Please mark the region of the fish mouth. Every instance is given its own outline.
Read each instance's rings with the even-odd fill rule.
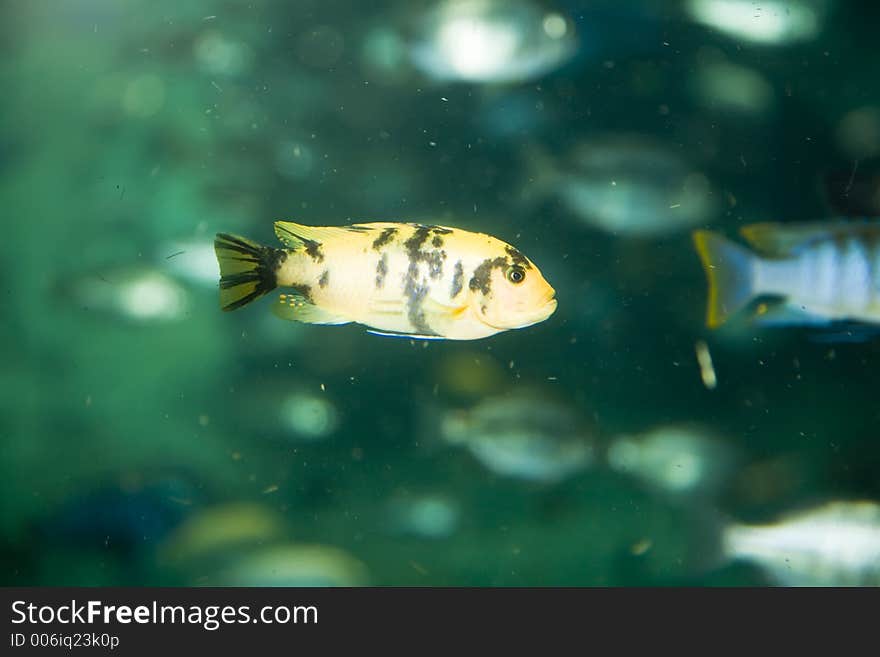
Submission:
[[[524,328],[547,320],[556,310],[558,303],[555,297],[555,292],[551,292],[547,297],[545,301],[538,309],[524,317],[524,321],[519,322],[514,328]]]

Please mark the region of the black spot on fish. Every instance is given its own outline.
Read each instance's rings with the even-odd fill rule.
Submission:
[[[374,229],[370,228],[372,227],[361,225],[351,225],[344,228],[348,231],[359,233],[369,232]]]
[[[438,249],[423,251],[422,247],[435,227],[418,225],[412,236],[404,242],[410,264],[408,270],[408,276],[418,276],[418,263],[425,262],[428,266],[428,275],[433,279],[441,278],[443,271],[443,262],[447,256],[445,252]]]
[[[526,257],[514,247],[507,245],[506,251],[510,257],[513,265],[518,265],[525,269],[531,269],[532,265]]]
[[[440,248],[444,245],[444,241],[441,235],[435,235],[432,240],[432,246],[436,248]]]
[[[392,227],[383,229],[379,236],[372,242],[372,248],[377,251],[392,241],[399,229]]]
[[[455,298],[461,291],[463,287],[463,279],[464,275],[462,261],[458,260],[455,265],[450,293],[451,298]]]
[[[318,281],[318,286],[321,288],[325,288],[329,281],[329,270],[324,270],[320,277]]]
[[[472,277],[469,282],[469,289],[473,291],[478,291],[487,296],[491,290],[491,273],[493,269],[506,267],[508,263],[507,257],[499,257],[492,259],[484,259],[476,268]]]
[[[378,290],[383,287],[385,278],[388,270],[387,265],[387,254],[383,254],[377,263],[375,285]]]
[[[435,279],[442,277],[443,261],[447,254],[436,249],[423,252],[422,247],[427,241],[432,230],[431,226],[417,225],[412,235],[404,243],[409,263],[403,282],[403,292],[407,300],[407,307],[408,319],[416,332],[425,335],[436,335],[426,321],[423,303],[430,290],[426,278],[421,276],[420,263],[425,262],[428,268],[428,278]]]
[[[300,238],[303,243],[305,252],[316,262],[321,262],[324,260],[324,256],[321,250],[322,244],[319,242],[312,240]]]
[[[417,225],[415,230],[412,236],[404,242],[404,246],[411,260],[416,258],[422,246],[428,238],[432,228],[429,226]]]
[[[452,233],[454,230],[438,226],[430,226],[431,232],[437,235],[447,235]]]
[[[425,314],[422,305],[430,289],[426,284],[416,282],[415,277],[408,273],[406,279],[404,290],[408,302],[407,307],[408,320],[413,327],[416,333],[424,335],[437,335],[426,321]]]

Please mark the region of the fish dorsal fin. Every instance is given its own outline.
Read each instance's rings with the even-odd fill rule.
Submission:
[[[827,221],[825,222],[797,223],[788,224],[780,223],[758,223],[742,227],[739,232],[752,246],[768,255],[785,256],[790,255],[806,245],[822,239],[829,239],[840,235],[874,231],[880,234],[880,223],[861,221]]]
[[[350,323],[351,320],[323,309],[306,300],[303,296],[296,294],[282,294],[272,306],[272,312],[278,317],[285,320],[314,324],[336,325]]]
[[[389,228],[398,228],[408,224],[404,224],[397,222],[368,222],[366,223],[359,223],[353,224],[347,228],[358,230],[383,230]]]
[[[350,232],[351,227],[316,227],[303,225],[292,222],[276,221],[274,225],[276,235],[288,248],[296,249],[302,246],[311,243],[320,245],[329,240],[336,238],[343,237]]]

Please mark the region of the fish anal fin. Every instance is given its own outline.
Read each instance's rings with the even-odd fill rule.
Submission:
[[[317,306],[298,295],[292,294],[282,294],[276,303],[272,304],[272,312],[278,317],[285,320],[314,324],[335,325],[350,323],[350,319],[328,311]]]

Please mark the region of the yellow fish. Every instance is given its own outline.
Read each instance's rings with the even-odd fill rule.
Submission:
[[[276,235],[286,248],[275,248],[225,233],[217,234],[214,245],[220,268],[220,299],[222,310],[234,310],[278,288],[286,288],[272,307],[276,315],[284,319],[316,324],[361,323],[379,334],[428,339],[469,340],[483,338],[510,329],[522,328],[546,320],[556,310],[555,292],[535,265],[514,247],[492,236],[449,227],[403,223],[369,223],[338,227],[314,227],[281,221],[274,223]]]

